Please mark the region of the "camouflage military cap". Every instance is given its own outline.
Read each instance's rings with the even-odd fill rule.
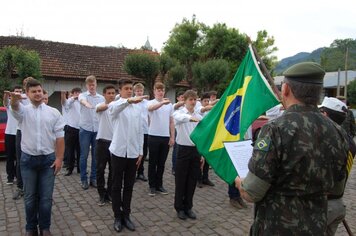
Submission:
[[[283,74],[286,78],[290,80],[299,82],[304,83],[319,84],[323,84],[323,80],[325,73],[325,72],[319,64],[314,62],[303,62],[294,65],[288,68]]]

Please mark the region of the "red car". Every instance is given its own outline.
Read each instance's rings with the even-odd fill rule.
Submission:
[[[0,107],[0,155],[6,154],[5,153],[5,132],[7,120],[7,116],[6,109],[5,107]]]
[[[263,115],[264,116],[261,116],[252,123],[252,132],[253,140],[256,140],[261,129],[263,125],[264,125],[268,122],[269,118],[268,117]]]

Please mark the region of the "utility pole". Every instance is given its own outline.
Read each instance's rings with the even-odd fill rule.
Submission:
[[[340,72],[341,74],[340,69],[339,67],[338,71],[338,75],[337,79],[338,77],[337,82],[337,92],[336,96],[340,96]]]
[[[345,83],[344,94],[346,101],[347,99],[347,86],[348,80],[347,76],[348,72],[347,74],[348,57],[348,46],[346,47],[345,60]]]

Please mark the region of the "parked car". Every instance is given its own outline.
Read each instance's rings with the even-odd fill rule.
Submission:
[[[7,116],[6,109],[5,107],[0,107],[0,155],[4,155],[5,153],[5,132],[7,120]]]

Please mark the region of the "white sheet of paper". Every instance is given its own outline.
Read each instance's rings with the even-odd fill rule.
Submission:
[[[253,146],[251,145],[252,141],[250,140],[244,140],[246,141],[230,142],[224,142],[225,149],[226,149],[233,164],[239,176],[243,178],[246,177],[247,174],[249,170],[248,169],[248,163],[250,159],[252,156]]]

